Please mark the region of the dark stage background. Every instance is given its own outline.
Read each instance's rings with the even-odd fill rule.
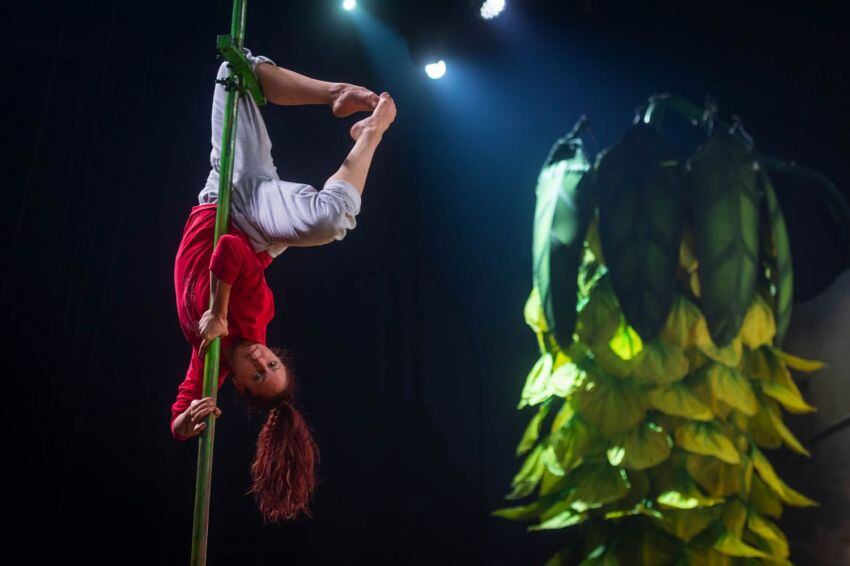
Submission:
[[[259,421],[248,418],[229,384],[222,388],[215,458],[209,564],[536,564],[571,538],[570,531],[528,535],[523,526],[487,516],[502,500],[517,465],[512,453],[529,415],[514,410],[523,381],[536,356],[536,341],[521,319],[529,284],[534,179],[551,143],[587,113],[600,149],[613,144],[651,93],[671,90],[701,102],[709,92],[726,112],[738,114],[764,151],[820,169],[846,189],[849,127],[846,22],[835,9],[809,2],[781,12],[776,4],[747,8],[716,3],[632,3],[628,10],[611,1],[509,2],[506,14],[490,24],[474,21],[467,2],[360,2],[369,17],[358,24],[332,1],[272,2],[250,1],[246,47],[300,73],[393,91],[400,113],[376,157],[355,231],[334,245],[286,251],[267,271],[278,302],[269,342],[288,345],[299,355],[300,400],[321,447],[322,465],[314,518],[279,528],[262,526],[247,491],[249,466]],[[3,191],[0,310],[6,383],[6,516],[15,526],[11,538],[32,564],[76,558],[91,564],[184,564],[188,562],[196,443],[174,443],[168,432],[169,409],[190,355],[176,320],[171,263],[184,223],[209,170],[209,113],[215,69],[215,35],[229,30],[229,1],[160,3],[120,2],[31,3],[4,6]],[[321,185],[350,148],[347,127],[323,107],[269,108],[263,108],[281,177]],[[794,243],[799,298],[814,297],[847,265],[847,255],[811,195],[782,191]],[[417,57],[434,47],[417,43],[411,60],[399,34],[444,37],[449,69],[443,81],[428,81]]]

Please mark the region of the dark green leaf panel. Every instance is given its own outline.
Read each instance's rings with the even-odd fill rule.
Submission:
[[[754,297],[758,263],[757,258],[759,217],[757,202],[757,166],[747,146],[725,131],[717,131],[690,158],[690,194],[701,292],[700,305],[707,322],[712,339],[719,348],[728,345],[738,333],[746,312]]]
[[[627,321],[646,342],[655,338],[665,322],[676,295],[676,273],[682,230],[682,173],[674,150],[652,126],[637,124],[631,128],[622,141],[608,151],[599,159],[596,170],[597,197],[599,202],[599,232],[603,253],[613,286]]]
[[[777,330],[777,344],[781,344],[790,323],[793,295],[793,274],[791,257],[790,244],[785,221],[773,186],[766,172],[761,171],[759,176],[761,195],[765,204],[764,212],[766,228],[766,237],[762,239],[763,255],[767,264],[767,269],[772,287],[772,292]]]
[[[534,284],[540,294],[542,307],[549,327],[560,347],[567,348],[571,342],[576,320],[577,284],[578,272],[583,252],[583,244],[593,207],[589,186],[591,182],[590,166],[580,139],[568,138],[559,141],[553,149],[539,176],[536,191],[536,204],[533,243]]]

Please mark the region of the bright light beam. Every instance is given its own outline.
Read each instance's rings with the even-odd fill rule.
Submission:
[[[439,61],[425,65],[425,71],[428,77],[432,79],[440,79],[445,75],[446,71],[446,64],[443,60],[439,60]]]
[[[357,1],[355,0],[345,0],[342,2],[342,6],[345,11],[351,11],[355,9],[357,5]]]
[[[480,11],[481,18],[489,20],[496,17],[503,11],[506,5],[505,0],[486,0],[482,5]]]

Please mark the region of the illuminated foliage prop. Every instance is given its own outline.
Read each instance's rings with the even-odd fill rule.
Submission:
[[[803,455],[809,453],[783,422],[782,409],[795,414],[813,411],[801,395],[788,369],[810,372],[822,366],[778,349],[790,317],[793,282],[788,237],[779,205],[767,172],[739,127],[708,127],[706,139],[684,162],[660,134],[651,115],[687,103],[656,97],[645,116],[591,166],[580,138],[583,121],[553,148],[538,178],[533,248],[534,286],[525,308],[525,319],[538,336],[541,356],[527,377],[518,407],[535,411],[516,451],[523,461],[507,498],[518,504],[493,512],[500,517],[533,522],[529,530],[581,528],[583,546],[558,552],[548,564],[679,564],[788,563],[788,540],[775,523],[784,505],[811,506],[815,503],[782,482],[763,452],[783,445]]]

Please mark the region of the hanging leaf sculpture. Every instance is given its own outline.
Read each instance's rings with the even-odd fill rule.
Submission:
[[[700,305],[707,322],[711,337],[718,346],[727,346],[738,333],[745,313],[754,296],[757,271],[759,218],[758,213],[757,166],[747,147],[728,132],[718,131],[705,142],[690,159],[689,185],[701,292]]]
[[[656,337],[665,321],[676,295],[676,273],[682,229],[681,210],[682,187],[680,170],[674,149],[649,125],[637,124],[631,128],[621,142],[602,155],[597,166],[597,191],[599,202],[599,235],[611,282],[627,321],[645,342]]]
[[[533,244],[534,283],[547,324],[547,329],[562,347],[568,347],[571,341],[576,319],[577,275],[583,251],[583,242],[592,206],[588,202],[590,178],[588,174],[590,167],[580,139],[568,136],[556,143],[539,175],[536,193],[537,200]]]
[[[745,145],[728,128],[717,128],[681,169],[676,154],[652,125],[636,125],[589,170],[580,140],[570,135],[556,146],[539,176],[534,241],[534,287],[526,307],[526,320],[540,338],[541,356],[528,375],[519,406],[534,411],[516,452],[523,459],[508,498],[518,502],[493,514],[509,519],[530,522],[529,530],[582,529],[584,545],[558,551],[547,564],[789,564],[789,543],[775,522],[785,505],[804,507],[816,504],[780,479],[762,450],[784,446],[805,455],[807,450],[784,423],[782,410],[798,414],[814,410],[803,398],[788,370],[815,371],[823,365],[778,350],[790,316],[792,286],[790,253],[784,221],[770,181]]]

